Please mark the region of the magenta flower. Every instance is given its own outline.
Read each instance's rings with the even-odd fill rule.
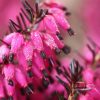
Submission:
[[[19,14],[16,18],[16,22],[10,19],[9,22],[9,34],[7,34],[4,38],[0,40],[2,43],[0,47],[0,66],[1,68],[0,73],[1,71],[0,78],[0,99],[5,100],[5,99],[12,100],[19,100],[17,99],[30,100],[36,99],[41,100],[72,100],[77,99],[81,97],[84,98],[81,94],[88,95],[87,93],[90,92],[91,95],[91,90],[97,91],[96,87],[93,87],[95,74],[90,67],[94,62],[94,57],[97,57],[93,55],[93,59],[89,59],[89,63],[85,63],[85,65],[90,68],[84,69],[86,67],[82,67],[77,60],[73,60],[70,65],[67,66],[61,63],[58,59],[59,54],[63,53],[67,55],[71,52],[71,48],[65,44],[64,43],[62,35],[62,29],[65,33],[67,31],[70,36],[74,35],[75,34],[70,25],[66,17],[69,15],[67,8],[60,4],[53,1],[48,2],[46,1],[39,3],[36,2],[32,7],[27,1],[22,1],[22,5],[23,5]],[[98,87],[99,87],[98,83],[99,79],[98,77],[95,82]],[[90,46],[88,44],[88,48],[91,52],[92,51]],[[66,60],[67,65],[69,61]],[[98,52],[97,48],[95,52]],[[61,30],[59,28],[60,26]]]

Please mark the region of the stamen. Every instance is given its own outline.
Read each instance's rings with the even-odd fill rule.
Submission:
[[[59,55],[61,52],[62,51],[58,48],[55,48],[55,54]]]
[[[71,48],[69,46],[65,45],[62,49],[65,54],[69,54],[71,52]]]
[[[63,40],[63,38],[61,34],[57,32],[56,34],[59,39],[62,40]]]
[[[46,69],[42,70],[42,72],[44,76],[44,77],[48,77],[48,74],[46,70],[44,70]]]
[[[71,28],[67,29],[67,30],[70,36],[74,35],[75,34],[73,30]]]
[[[14,59],[14,54],[12,52],[9,56],[9,62],[13,63]]]
[[[33,72],[30,70],[28,70],[27,73],[30,78],[34,77],[33,76]]]
[[[33,93],[33,90],[28,86],[26,87],[25,88],[26,94],[29,95]]]
[[[2,58],[4,64],[8,64],[8,57],[5,55],[3,55]]]
[[[59,75],[63,72],[62,71],[60,67],[56,67],[56,70]]]
[[[40,54],[43,59],[46,59],[46,55],[44,51],[41,51]]]
[[[8,84],[11,86],[14,86],[14,84],[12,80],[10,80],[12,79],[8,80]]]
[[[48,89],[49,81],[44,78],[42,78],[42,84],[46,90],[47,87]]]

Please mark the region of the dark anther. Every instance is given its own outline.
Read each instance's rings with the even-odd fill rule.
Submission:
[[[61,34],[57,32],[56,34],[59,39],[62,40],[63,40],[63,38]]]
[[[13,100],[13,98],[14,97],[10,96],[9,95],[8,100]]]
[[[30,90],[34,91],[34,87],[32,83],[29,83],[28,86],[32,89]]]
[[[46,55],[44,51],[41,51],[40,54],[43,59],[47,58],[46,57]]]
[[[29,60],[27,61],[28,67],[32,67],[32,60]]]
[[[66,47],[65,45],[62,49],[65,54],[69,54],[71,50],[71,48],[70,47],[66,45]]]
[[[55,48],[55,54],[57,54],[57,55],[61,53],[61,50],[59,48]]]
[[[67,9],[67,8],[63,6],[62,9],[64,11],[68,10]]]
[[[56,67],[56,70],[59,75],[60,73],[61,75],[62,71],[60,67]]]
[[[57,66],[61,66],[61,64],[59,60],[56,60],[56,63],[59,65]]]
[[[8,57],[5,55],[3,55],[2,58],[4,64],[8,64]]]
[[[49,58],[48,61],[49,59],[49,63],[51,66],[52,68],[55,64],[55,63],[53,59],[54,58]]]
[[[2,97],[0,100],[8,100],[4,97]]]
[[[27,95],[31,95],[33,92],[33,91],[30,86],[26,86],[28,87],[25,87],[25,91]]]
[[[28,70],[27,73],[30,78],[34,77],[33,76],[33,72],[30,70]]]
[[[54,79],[50,76],[48,78],[51,84],[55,83],[54,82]]]
[[[42,72],[44,76],[44,77],[48,77],[48,74],[46,70],[44,70],[46,69],[42,70]]]
[[[25,91],[24,88],[20,88],[21,95],[25,95]]]
[[[53,70],[52,66],[48,66],[48,71],[51,72],[52,72],[52,68]]]
[[[67,29],[67,30],[70,36],[74,35],[75,34],[73,30],[71,28]]]
[[[40,86],[37,88],[39,92],[43,92],[43,88]]]
[[[14,54],[12,52],[9,56],[9,62],[11,62],[12,63],[14,59]]]
[[[44,78],[42,80],[42,85],[45,87],[43,88],[48,88],[49,82],[49,81]]]
[[[70,12],[66,12],[65,14],[66,16],[70,16],[72,14]]]
[[[11,86],[14,86],[14,84],[12,80],[10,80],[12,79],[8,80],[8,84]]]

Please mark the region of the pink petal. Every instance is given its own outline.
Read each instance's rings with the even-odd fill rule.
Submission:
[[[26,87],[27,85],[26,77],[25,76],[19,68],[14,69],[16,70],[15,75],[15,77],[17,81],[22,87]]]
[[[43,43],[40,35],[41,33],[37,31],[31,33],[31,37],[34,48],[38,50],[38,51],[42,51],[43,49]]]

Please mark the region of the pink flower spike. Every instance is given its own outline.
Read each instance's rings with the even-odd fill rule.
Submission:
[[[11,44],[11,48],[10,52],[16,54],[18,50],[22,47],[24,43],[24,39],[23,35],[22,35],[19,33],[17,33],[13,38]]]
[[[26,87],[27,85],[27,81],[25,76],[19,68],[16,68],[15,71],[15,78],[17,81],[21,86],[22,87]]]

